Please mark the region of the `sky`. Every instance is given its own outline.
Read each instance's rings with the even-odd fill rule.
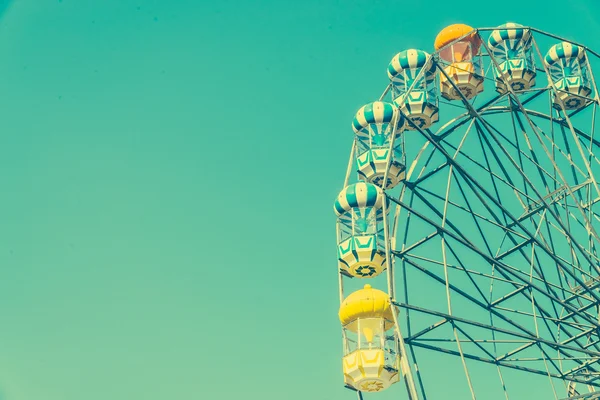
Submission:
[[[434,37],[445,25],[461,22],[482,28],[512,21],[540,28],[600,50],[600,3],[593,0],[508,2],[467,2],[449,7],[447,1],[315,0],[300,1],[242,0],[34,0],[14,2],[4,8],[0,26],[0,97],[2,128],[0,135],[0,400],[198,399],[339,400],[356,398],[342,383],[333,201],[341,188],[352,139],[350,123],[357,108],[379,96],[387,83],[386,66],[394,54],[408,47],[432,50]],[[438,377],[446,386],[431,389],[440,396],[460,385]],[[381,398],[406,398],[399,385],[392,394]]]

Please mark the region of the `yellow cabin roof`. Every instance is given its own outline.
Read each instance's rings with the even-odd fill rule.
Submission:
[[[393,316],[388,294],[380,290],[374,289],[368,283],[364,288],[354,292],[347,297],[343,302],[339,311],[339,317],[341,322],[344,326],[360,318],[384,318],[389,321],[393,321]]]
[[[437,36],[434,43],[434,47],[436,51],[455,40],[465,35],[474,30],[472,27],[464,24],[453,24],[443,29]],[[475,36],[472,36],[465,38],[466,40],[479,42],[479,39]]]

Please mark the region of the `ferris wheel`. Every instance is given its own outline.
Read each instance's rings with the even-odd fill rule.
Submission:
[[[508,23],[498,27],[477,29],[461,24],[449,26],[437,34],[432,54],[416,49],[403,50],[391,59],[387,72],[390,83],[379,98],[359,109],[352,123],[354,137],[344,185],[333,206],[337,217],[338,266],[343,350],[342,365],[344,384],[362,400],[364,394],[397,391],[393,398],[423,399],[523,399],[527,391],[529,399],[600,399],[600,183],[600,136],[595,130],[599,100],[593,69],[600,56],[584,46],[531,27]]]

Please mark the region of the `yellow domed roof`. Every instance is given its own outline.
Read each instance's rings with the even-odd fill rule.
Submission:
[[[339,317],[341,322],[344,326],[351,323],[359,318],[383,318],[391,322],[386,324],[386,330],[391,327],[393,319],[393,312],[388,294],[380,290],[374,289],[367,283],[364,288],[354,292],[347,297],[343,302],[339,311]],[[355,330],[355,327],[348,327],[348,329]],[[357,324],[351,324],[355,326]]]
[[[436,51],[455,40],[473,31],[475,29],[470,26],[463,24],[453,24],[443,29],[437,36],[434,43],[434,47]],[[474,34],[465,38],[465,39],[479,44],[479,38]],[[480,46],[478,44],[477,48]]]

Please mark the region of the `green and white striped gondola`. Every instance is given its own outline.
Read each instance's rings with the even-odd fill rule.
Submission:
[[[589,97],[592,92],[590,80],[588,76],[585,52],[583,48],[574,44],[566,42],[561,42],[551,47],[544,58],[544,62],[550,72],[552,82],[556,90],[554,101],[554,108],[561,109],[561,102],[565,109],[571,110],[578,109],[586,105],[590,101]]]
[[[370,183],[360,182],[345,187],[338,196],[334,204],[334,210],[338,218],[338,264],[340,269],[351,276],[359,278],[370,278],[378,275],[387,268],[383,227],[383,202],[386,198],[381,188]]]
[[[494,66],[496,81],[496,90],[500,93],[507,93],[507,84],[516,92],[530,89],[535,86],[536,72],[535,64],[531,47],[532,41],[531,31],[521,25],[514,23],[507,23],[500,26],[492,32],[488,40],[490,50],[498,63],[498,67]]]
[[[405,178],[405,166],[402,162],[402,155],[400,143],[400,135],[405,125],[403,116],[396,111],[396,107],[390,103],[378,101],[364,105],[356,114],[352,126],[356,136],[358,173],[361,179],[387,189],[395,186]],[[392,153],[390,157],[390,140],[394,132],[394,126],[396,126],[394,142],[391,147]],[[383,184],[389,155],[390,159],[389,168],[385,185]]]
[[[415,49],[407,49],[394,56],[388,67],[387,73],[392,85],[392,94],[394,102],[414,125],[407,123],[406,130],[416,130],[415,126],[426,129],[439,120],[439,110],[435,82],[435,66],[430,61],[430,55],[424,51]]]

